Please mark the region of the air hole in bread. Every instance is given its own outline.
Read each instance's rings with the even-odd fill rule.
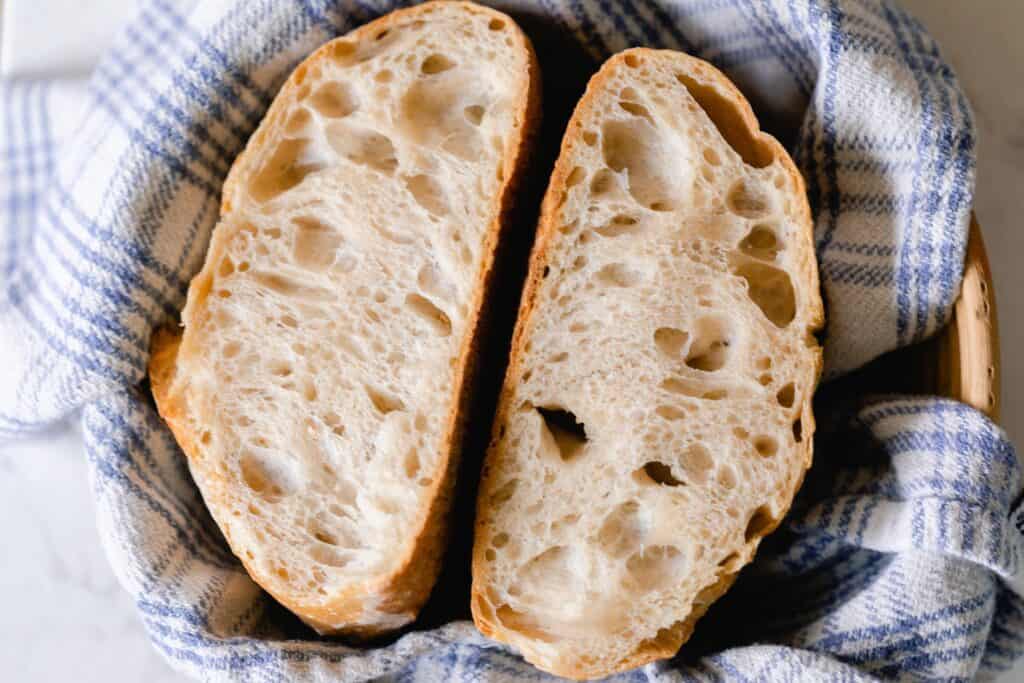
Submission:
[[[751,131],[744,119],[740,109],[730,96],[721,94],[714,86],[703,83],[686,73],[677,73],[676,77],[706,114],[728,145],[736,151],[746,164],[756,168],[766,167],[774,161],[774,155],[769,144],[761,140],[757,133]]]
[[[577,166],[572,169],[565,182],[567,188],[570,188],[578,184],[584,180],[586,176],[586,171],[582,166]]]
[[[440,54],[432,54],[425,59],[422,63],[420,69],[423,74],[432,75],[444,72],[452,68],[456,65],[451,59],[444,55]]]
[[[744,279],[747,284],[748,295],[769,321],[779,328],[785,328],[796,316],[796,302],[795,293],[790,276],[786,271],[758,262],[746,262],[735,268],[735,274]]]
[[[760,506],[753,513],[747,525],[745,532],[745,539],[748,543],[753,540],[764,536],[768,531],[772,527],[777,523],[770,509],[766,506]]]
[[[635,217],[624,214],[616,214],[607,225],[595,228],[595,232],[604,237],[612,238],[627,234],[632,234],[639,231],[638,221]]]
[[[795,399],[795,385],[791,381],[779,389],[776,395],[776,399],[779,405],[785,408],[790,408],[794,405]]]
[[[714,466],[714,462],[708,449],[701,444],[695,443],[687,447],[680,457],[680,464],[687,476],[688,480],[700,483],[707,481],[710,473]]]
[[[300,137],[305,133],[307,128],[312,121],[312,115],[306,108],[300,107],[289,115],[283,127],[284,133],[290,137]]]
[[[405,305],[422,320],[439,336],[446,337],[452,333],[452,324],[447,314],[427,298],[415,293],[411,293],[406,296]]]
[[[771,209],[770,198],[763,192],[761,188],[752,182],[741,178],[733,184],[727,193],[726,202],[727,208],[733,213],[744,218],[755,219],[765,216]]]
[[[349,58],[355,54],[356,50],[355,44],[347,40],[340,39],[333,42],[329,50],[331,56],[336,61],[347,63]]]
[[[394,75],[392,71],[387,69],[384,69],[377,72],[374,78],[376,82],[383,83],[388,83],[392,81]]]
[[[677,487],[685,484],[685,482],[676,478],[673,474],[671,466],[665,463],[657,461],[649,461],[641,468],[636,472],[634,477],[646,482],[669,487]],[[639,477],[635,475],[643,475]]]
[[[639,57],[634,54],[627,54],[624,58],[624,62],[627,66],[631,68],[635,68],[639,67],[642,61]]]
[[[542,420],[547,433],[551,438],[559,456],[562,461],[569,461],[581,454],[587,442],[585,426],[577,421],[576,416],[571,412],[556,406],[551,407],[540,407],[536,409]]]
[[[351,89],[342,82],[332,81],[323,84],[313,92],[308,101],[310,106],[323,117],[330,118],[342,118],[350,115],[359,108],[359,103]]]
[[[222,260],[219,268],[218,269],[218,276],[222,278],[227,277],[234,273],[235,269],[234,264],[231,258],[226,256]]]
[[[630,287],[639,283],[641,279],[641,273],[622,263],[613,263],[605,266],[598,270],[595,277],[602,285],[617,287]]]
[[[293,372],[293,368],[290,362],[285,360],[272,360],[268,365],[268,370],[271,375],[279,377],[289,377]]]
[[[312,560],[321,565],[337,568],[345,567],[350,562],[351,557],[334,547],[319,545],[313,545],[308,548],[308,553]]]
[[[717,151],[712,147],[705,147],[702,153],[705,161],[712,166],[719,166],[722,162],[721,158]]]
[[[518,486],[519,482],[519,478],[512,478],[504,483],[491,494],[489,501],[491,505],[496,507],[502,505],[512,498]]]
[[[759,376],[758,381],[762,386],[766,386],[770,385],[773,381],[773,376],[769,373],[764,373]]]
[[[539,605],[555,605],[564,595],[565,587],[577,585],[578,578],[576,571],[581,559],[573,548],[565,545],[551,547],[536,555],[522,566],[517,572],[518,578],[516,583],[528,587],[529,602]]]
[[[503,20],[496,18],[491,19],[488,25],[488,29],[492,31],[499,31],[505,28],[505,23]]]
[[[593,131],[583,131],[582,136],[583,142],[588,146],[594,146],[597,144],[598,138],[597,134]]]
[[[649,513],[645,510],[635,501],[627,501],[616,506],[604,519],[598,532],[597,540],[602,550],[610,556],[616,558],[626,557],[642,544],[650,528],[652,522]]]
[[[452,301],[455,297],[455,287],[434,264],[429,263],[420,268],[417,277],[417,285],[422,292],[436,298],[446,301]]]
[[[638,103],[629,101],[620,101],[619,105],[621,109],[634,116],[645,118],[653,123],[653,119],[650,113],[646,107]],[[625,95],[625,90],[623,94]]]
[[[339,545],[339,539],[335,532],[325,524],[325,520],[321,517],[316,517],[309,521],[309,533],[319,542],[331,546],[335,546]]]
[[[326,131],[327,141],[336,153],[352,162],[372,168],[386,174],[392,174],[398,166],[396,149],[390,138],[372,130],[353,126],[340,122],[327,125]]]
[[[403,467],[406,477],[411,480],[416,478],[420,470],[420,460],[415,448],[411,448],[406,453],[403,460]]]
[[[670,158],[671,150],[666,150],[660,136],[647,121],[633,119],[628,121],[611,120],[604,124],[602,132],[604,162],[612,171],[626,173],[629,192],[638,203],[654,210],[670,210],[675,204],[673,193],[674,181],[671,170],[675,161]]]
[[[630,556],[626,563],[626,569],[638,589],[644,591],[651,591],[671,584],[684,568],[685,558],[677,547],[668,545],[656,545],[642,548],[637,552]]]
[[[727,397],[729,393],[724,387],[708,388],[705,381],[701,381],[670,377],[661,382],[660,388],[671,393],[709,400],[720,400]]]
[[[659,351],[667,357],[674,360],[680,357],[683,349],[687,344],[689,340],[689,334],[686,332],[677,328],[669,327],[661,327],[656,330],[654,334],[654,341]]]
[[[762,435],[757,437],[756,437],[753,443],[755,449],[761,457],[770,457],[775,455],[778,450],[778,442],[773,436],[767,435]]]
[[[618,183],[614,173],[606,168],[602,168],[592,177],[590,185],[590,193],[595,198],[599,198],[612,192],[618,187]]]
[[[313,402],[317,399],[318,393],[316,388],[312,381],[307,380],[303,385],[302,396],[309,402]]]
[[[365,385],[365,391],[374,408],[383,415],[393,412],[405,410],[405,405],[399,398],[387,392],[369,385]]]
[[[241,350],[241,345],[236,341],[232,341],[225,344],[222,350],[223,357],[229,359],[238,355]]]
[[[779,250],[779,245],[777,237],[771,226],[764,224],[755,224],[739,245],[739,250],[743,253],[754,258],[767,261],[774,261]]]
[[[466,119],[468,121],[475,126],[479,126],[482,122],[485,111],[484,107],[480,105],[471,105],[464,108],[463,112]]]
[[[261,457],[251,452],[246,451],[239,457],[239,467],[241,476],[244,483],[251,491],[267,502],[276,502],[291,488],[285,480],[282,472],[277,470]]]
[[[736,552],[732,552],[718,562],[718,566],[724,568],[727,572],[731,572],[737,568],[736,565],[739,559],[739,554]]]
[[[303,299],[315,302],[333,301],[336,297],[330,290],[313,285],[304,284],[284,275],[277,273],[254,272],[251,277],[256,283],[269,292],[273,292],[283,297],[295,300]]]
[[[509,541],[509,536],[506,532],[502,532],[492,537],[491,545],[495,548],[500,549],[504,547]]]
[[[341,419],[338,413],[332,411],[328,411],[323,415],[322,419],[326,426],[340,436],[343,432],[343,428],[341,424]]]
[[[766,370],[772,368],[772,361],[771,357],[766,356],[761,358],[757,361],[757,368],[762,370]]]
[[[798,418],[798,419],[793,422],[792,427],[792,431],[795,443],[800,443],[802,440],[802,420]]]
[[[432,79],[416,82],[401,99],[399,126],[415,143],[439,146],[444,150],[462,159],[477,159],[481,150],[481,139],[477,128],[467,122],[458,101],[461,92],[466,86],[457,79],[452,81],[448,76],[436,82]]]
[[[310,174],[324,169],[326,165],[322,161],[311,158],[309,139],[286,139],[279,142],[273,153],[269,156],[252,178],[249,184],[250,195],[258,202],[266,202],[297,186]]]
[[[655,413],[666,420],[673,421],[682,419],[686,416],[686,412],[674,406],[666,405],[661,405],[656,408]]]
[[[725,366],[729,359],[729,349],[731,342],[731,327],[725,319],[718,317],[704,317],[697,321],[694,330],[693,340],[690,344],[685,361],[686,365],[690,368],[705,372],[715,372]]]
[[[291,221],[295,228],[293,250],[293,255],[296,265],[312,271],[321,271],[333,264],[336,252],[342,241],[340,233],[317,218],[310,216],[297,216]]]
[[[726,490],[731,490],[735,488],[738,482],[736,473],[732,466],[726,463],[724,463],[719,466],[716,479],[719,485]]]
[[[407,188],[417,203],[432,215],[440,217],[448,214],[448,202],[444,191],[440,184],[431,176],[423,174],[410,177],[406,177],[404,181]]]

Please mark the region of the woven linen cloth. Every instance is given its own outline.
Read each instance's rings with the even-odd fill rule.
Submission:
[[[549,678],[463,621],[409,633],[369,650],[317,638],[285,613],[247,577],[205,510],[175,441],[156,414],[144,383],[150,331],[176,318],[216,220],[222,179],[291,68],[317,45],[397,6],[387,1],[147,0],[87,82],[5,82],[0,107],[0,346],[5,362],[0,390],[0,435],[9,440],[80,411],[102,541],[121,584],[131,593],[153,644],[175,668],[207,681],[493,680]],[[621,680],[966,680],[1007,669],[1024,648],[1024,600],[1009,586],[1021,570],[1022,525],[1015,509],[1023,477],[1006,435],[981,414],[955,402],[922,396],[819,400],[816,463],[789,516],[677,658],[622,675]],[[848,373],[885,351],[925,338],[947,322],[959,288],[974,181],[974,131],[971,112],[953,73],[922,26],[893,3],[876,0],[516,0],[499,4],[533,28],[552,26],[595,65],[614,51],[633,45],[679,48],[718,64],[742,87],[766,126],[788,145],[807,181],[824,292],[827,298],[826,379]],[[542,69],[557,78],[558,59],[541,51]]]

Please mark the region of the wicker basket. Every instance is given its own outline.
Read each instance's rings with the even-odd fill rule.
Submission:
[[[953,318],[948,326],[932,340],[887,354],[873,362],[861,372],[837,383],[843,385],[843,391],[864,392],[890,392],[935,394],[956,399],[975,407],[997,421],[999,416],[999,353],[997,320],[992,279],[980,228],[973,218],[970,227],[961,293],[956,303]]]

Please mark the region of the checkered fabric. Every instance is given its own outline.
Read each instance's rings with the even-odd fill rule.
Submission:
[[[395,7],[388,1],[249,0],[148,0],[87,82],[4,82],[0,88],[0,353],[6,365],[0,388],[0,436],[12,439],[81,410],[103,545],[122,584],[131,593],[155,647],[177,668],[205,681],[546,679],[506,648],[483,638],[466,621],[407,633],[392,643],[365,650],[316,638],[274,604],[244,573],[205,510],[179,450],[142,387],[153,327],[177,318],[189,279],[198,270],[217,216],[221,181],[291,68],[317,45]],[[939,399],[889,397],[819,403],[815,465],[791,513],[679,656],[620,677],[639,680],[777,680],[970,679],[1006,669],[1024,648],[1024,600],[1009,586],[1020,570],[1023,523],[1015,507],[1023,478],[1013,449],[1000,429],[968,407]],[[852,372],[880,353],[927,337],[947,321],[959,287],[974,180],[974,131],[971,112],[952,72],[921,25],[889,1],[864,0],[509,0],[498,7],[557,28],[595,61],[632,44],[682,49],[719,64],[749,96],[765,125],[789,146],[808,184],[827,311],[826,376]],[[557,80],[557,59],[541,64]]]

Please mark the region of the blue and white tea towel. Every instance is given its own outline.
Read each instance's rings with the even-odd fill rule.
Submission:
[[[292,66],[317,45],[396,7],[387,0],[148,0],[86,84],[9,82],[0,86],[0,349],[7,364],[0,387],[0,436],[14,438],[81,409],[103,543],[121,582],[134,598],[153,643],[176,668],[210,681],[492,680],[547,678],[464,622],[407,634],[388,646],[364,650],[317,639],[288,620],[249,578],[228,550],[191,482],[182,454],[154,411],[143,383],[151,329],[176,317],[216,220],[221,181]],[[1000,429],[971,408],[936,398],[886,398],[819,406],[816,462],[791,514],[676,660],[654,664],[621,679],[765,681],[912,679],[965,680],[1006,670],[1024,648],[1024,601],[1007,583],[1021,572],[1022,533],[1011,521],[1023,480],[1015,452]],[[948,320],[960,283],[974,180],[975,145],[972,115],[955,77],[920,24],[886,0],[508,0],[499,7],[557,27],[596,61],[631,44],[682,49],[715,62],[733,77],[753,102],[762,121],[788,143],[809,185],[827,313],[826,377],[847,373],[887,350],[926,338]],[[542,67],[557,76],[558,60],[541,53]]]

